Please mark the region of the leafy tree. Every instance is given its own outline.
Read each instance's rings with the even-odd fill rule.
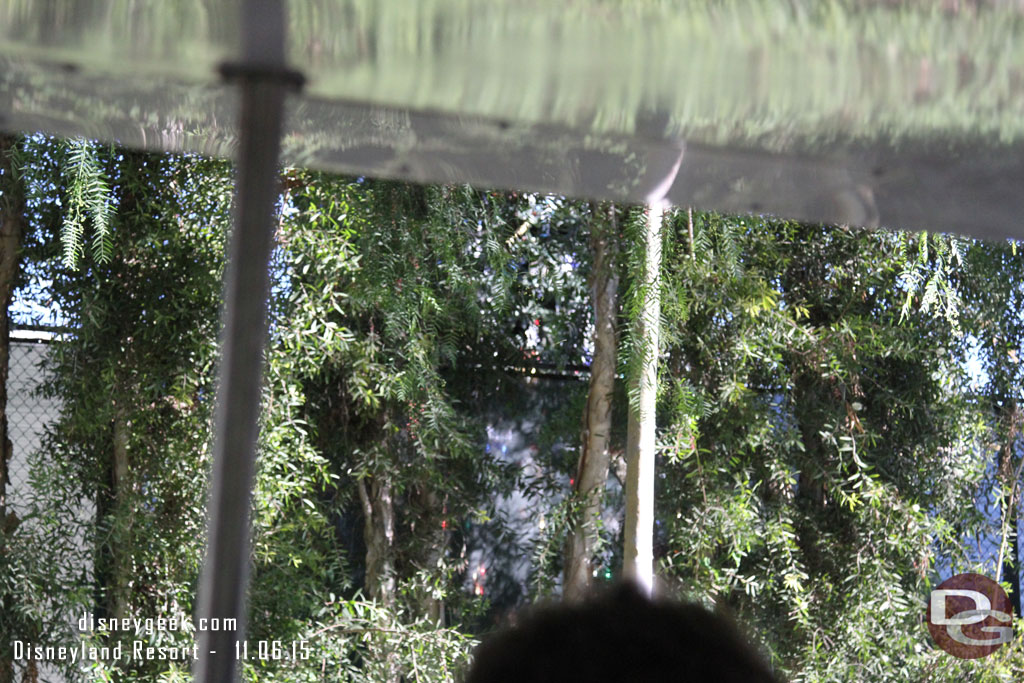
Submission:
[[[969,245],[962,265],[951,278],[961,297],[964,333],[974,342],[975,362],[984,379],[978,386],[982,410],[987,411],[991,443],[997,444],[991,457],[995,475],[990,481],[999,503],[999,544],[997,574],[1009,583],[1011,600],[1016,614],[1020,616],[1020,551],[1018,537],[1021,479],[1020,432],[1022,417],[1020,410],[1021,390],[1024,375],[1019,356],[1024,340],[1024,324],[1019,315],[1022,294],[1020,284],[1024,266],[1014,244],[979,243]]]
[[[930,671],[936,656],[919,624],[937,553],[949,553],[957,543],[950,526],[977,523],[968,513],[985,464],[979,456],[982,416],[965,396],[964,343],[949,320],[903,304],[897,234],[703,215],[697,218],[691,260],[688,235],[675,241],[669,262],[677,264],[666,288],[670,315],[661,442],[665,466],[660,493],[661,559],[667,573],[708,601],[728,603],[755,627],[777,662],[795,680],[909,680]],[[684,235],[680,219],[674,234]]]
[[[451,680],[499,606],[523,599],[517,585],[478,596],[467,561],[476,538],[500,538],[509,555],[530,556],[535,591],[578,596],[595,575],[612,575],[624,565],[622,529],[598,521],[627,511],[615,491],[630,410],[658,424],[653,550],[663,587],[736,611],[794,681],[998,678],[1020,669],[1020,643],[981,663],[952,662],[933,649],[920,625],[923,601],[942,570],[987,568],[963,546],[970,535],[999,538],[1012,580],[1019,483],[1017,262],[1014,248],[939,236],[911,236],[677,211],[664,215],[663,259],[648,259],[640,238],[650,226],[641,208],[596,206],[555,197],[399,184],[288,169],[283,178],[255,507],[250,642],[306,646],[305,657],[246,661],[249,680]],[[5,538],[3,585],[19,593],[15,630],[51,641],[69,640],[67,614],[92,603],[99,615],[189,614],[198,570],[224,234],[230,200],[228,167],[201,159],[122,152],[83,144],[66,149],[39,140],[24,173],[28,268],[54,277],[53,295],[72,331],[54,350],[48,391],[65,403],[35,467],[35,514]],[[532,472],[484,450],[488,420],[521,417],[544,402]],[[95,663],[93,678],[185,680],[184,664]],[[644,413],[615,376],[656,358],[658,402]],[[515,486],[534,522],[512,526],[497,513],[497,501]],[[93,241],[71,231],[75,264],[55,236],[73,221],[93,222]],[[644,268],[660,263],[660,314],[642,316],[654,278]],[[539,386],[536,376],[578,377],[589,363],[592,379]],[[964,365],[974,357],[990,380],[978,391]],[[190,643],[190,633],[155,635],[153,644]],[[646,345],[638,321],[661,331],[661,343]],[[999,516],[975,503],[985,494],[1003,505]],[[96,517],[82,519],[80,500],[94,501]],[[75,546],[76,528],[86,533],[87,546]]]
[[[390,681],[423,667],[423,658],[440,657],[450,671],[466,657],[469,640],[443,628],[428,640],[422,638],[428,624],[438,629],[461,615],[457,576],[465,567],[458,544],[464,521],[486,515],[489,495],[509,479],[499,465],[479,456],[483,425],[461,406],[471,398],[453,377],[456,366],[486,359],[496,347],[483,326],[484,270],[490,266],[482,226],[487,210],[482,195],[464,188],[422,188],[296,172],[288,174],[281,231],[282,283],[276,305],[263,450],[257,494],[257,563],[252,604],[266,633],[308,633],[311,618],[323,647],[348,649],[343,640],[356,631],[378,647],[359,651],[360,665],[330,657],[345,675]],[[342,528],[350,532],[362,528],[362,554],[339,564]],[[434,642],[434,656],[420,648]]]
[[[209,416],[217,334],[224,233],[230,205],[230,178],[224,165],[191,158],[116,151],[97,160],[112,180],[108,253],[86,252],[74,268],[53,263],[53,295],[71,330],[68,340],[54,347],[45,391],[61,400],[61,417],[48,433],[34,469],[35,519],[23,542],[54,550],[51,568],[63,591],[42,602],[57,615],[85,607],[100,617],[169,615],[188,620],[201,549]],[[116,665],[128,676],[151,676],[166,662],[133,660]],[[190,633],[166,632],[152,635],[154,645],[186,644]],[[96,506],[93,519],[81,518],[82,499]],[[111,644],[136,634],[111,633],[105,640]],[[85,535],[87,548],[75,547],[77,534]],[[92,601],[82,590],[91,587]]]

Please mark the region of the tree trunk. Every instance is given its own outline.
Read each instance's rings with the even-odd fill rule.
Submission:
[[[95,516],[97,529],[108,529],[109,533],[98,534],[95,542],[94,577],[94,599],[96,606],[96,616],[104,618],[127,618],[131,589],[132,571],[129,511],[130,475],[130,465],[128,447],[128,425],[121,408],[118,408],[112,426],[110,457],[103,463],[105,486],[98,487],[95,498]]]
[[[1001,565],[999,569],[1000,578],[1011,585],[1010,598],[1014,616],[1021,617],[1021,588],[1019,554],[1019,538],[1020,470],[1014,457],[1014,444],[1017,437],[1020,418],[1016,401],[1009,400],[1000,409],[999,422],[1005,429],[997,463],[999,476],[1003,484],[1004,495],[1001,502],[1004,516],[1000,553]]]
[[[364,514],[364,539],[366,547],[366,570],[364,584],[366,597],[376,601],[381,605],[389,608],[394,606],[396,589],[393,556],[394,530],[394,508],[390,483],[385,476],[371,475],[358,481],[358,490]],[[382,683],[397,683],[401,680],[396,653],[391,644],[386,644],[374,654],[382,661],[384,670]]]
[[[375,600],[386,606],[393,606],[395,594],[395,582],[392,552],[394,537],[394,509],[390,484],[384,477],[371,476],[358,481],[358,489],[364,515],[364,539],[366,547],[366,571],[364,584],[367,598]]]
[[[609,442],[612,418],[612,395],[614,387],[617,347],[616,322],[618,310],[618,275],[614,264],[618,227],[614,205],[609,205],[607,221],[594,216],[591,237],[591,249],[594,263],[591,281],[591,297],[595,318],[593,355],[587,401],[583,418],[582,444],[574,488],[575,501],[579,507],[574,526],[567,543],[563,594],[566,600],[579,601],[586,595],[593,575],[593,559],[598,542],[603,494],[609,472],[610,459]]]
[[[429,483],[419,484],[416,491],[417,505],[420,517],[428,526],[417,534],[423,538],[425,550],[423,560],[426,571],[436,576],[435,572],[441,569],[447,546],[449,533],[442,524],[445,512],[444,505]],[[440,629],[445,626],[445,601],[428,593],[423,598],[420,606],[423,614]]]
[[[123,534],[114,534],[112,542],[112,571],[109,602],[111,615],[115,618],[122,619],[128,616],[128,607],[132,569],[129,537],[131,522],[125,525]],[[130,498],[130,468],[128,448],[128,424],[123,415],[119,412],[113,424],[112,480],[114,498],[113,507],[115,515],[130,514],[128,507],[131,503]]]
[[[0,139],[0,203],[0,556],[7,553],[7,537],[17,524],[17,516],[7,510],[7,488],[9,481],[8,465],[12,454],[12,445],[9,437],[7,413],[7,385],[9,365],[9,307],[18,270],[18,251],[23,231],[24,211],[24,191],[15,169],[13,156],[16,151],[17,138],[4,134]],[[0,658],[0,683],[13,682],[13,661],[5,656]],[[12,596],[5,593],[0,596],[0,613],[10,614],[13,610]],[[3,643],[2,652],[7,652],[8,643]],[[5,632],[4,637],[12,635]]]
[[[642,298],[641,313],[635,329],[636,339],[642,358],[635,377],[630,378],[632,386],[627,432],[627,471],[624,564],[623,573],[649,595],[653,592],[654,479],[655,475],[657,369],[659,349],[661,234],[663,215],[667,205],[658,200],[647,207],[644,235],[645,263],[641,294]]]

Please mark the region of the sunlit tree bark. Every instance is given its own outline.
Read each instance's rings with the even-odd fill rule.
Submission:
[[[358,490],[364,516],[364,539],[366,547],[366,572],[365,585],[367,597],[380,601],[383,605],[391,605],[394,600],[394,569],[392,560],[394,536],[394,508],[390,483],[384,477],[374,477],[358,481]]]
[[[618,308],[618,276],[614,264],[618,227],[614,205],[607,208],[607,219],[594,215],[591,236],[593,267],[591,279],[591,298],[595,317],[594,346],[588,395],[583,420],[582,447],[575,480],[574,493],[579,506],[575,526],[568,539],[563,594],[567,600],[578,600],[585,596],[593,575],[593,558],[599,538],[602,496],[609,471],[610,455],[609,447],[617,347],[616,321]]]

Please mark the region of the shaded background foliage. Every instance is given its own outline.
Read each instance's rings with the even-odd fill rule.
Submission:
[[[453,680],[477,638],[526,601],[560,594],[564,543],[578,518],[572,493],[592,343],[590,230],[603,206],[526,194],[409,185],[288,169],[283,174],[253,531],[252,641],[309,644],[308,658],[245,663],[249,680]],[[957,662],[934,649],[921,622],[927,591],[946,574],[971,569],[1012,580],[1017,575],[1018,423],[1021,258],[1010,245],[678,211],[668,217],[663,258],[656,551],[662,590],[738,615],[780,671],[797,681],[1005,679],[1020,672],[1020,640],[984,662]],[[199,564],[224,236],[229,222],[231,169],[199,158],[158,156],[34,138],[24,163],[29,231],[22,254],[23,297],[37,296],[60,315],[68,337],[51,346],[45,390],[64,406],[35,460],[31,514],[9,534],[2,587],[18,598],[3,637],[77,643],[68,615],[82,609],[113,616],[189,615]],[[641,209],[618,206],[623,303],[615,321],[622,335],[612,429],[612,469],[605,492],[594,582],[615,577],[621,564],[619,477],[628,400],[624,386],[643,340],[633,339]],[[188,666],[152,661],[101,664],[67,675],[103,680],[185,680]],[[155,635],[154,644],[187,643],[190,633]],[[972,552],[970,538],[983,539],[1001,552]],[[114,643],[118,634],[95,634],[95,643]]]

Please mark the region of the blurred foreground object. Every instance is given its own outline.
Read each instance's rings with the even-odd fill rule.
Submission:
[[[639,203],[663,182],[682,148],[687,158],[665,196],[673,205],[860,226],[967,232],[980,237],[1022,236],[1024,153],[1024,6],[1014,1],[740,0],[724,4],[673,0],[542,2],[514,0],[310,0],[295,4],[281,30],[288,36],[286,63],[306,79],[306,91],[289,99],[281,153],[285,163],[368,176],[528,190]],[[0,128],[117,141],[127,146],[229,157],[237,146],[239,91],[220,77],[219,65],[252,66],[242,51],[241,0],[141,4],[124,0],[0,0]]]
[[[517,625],[486,640],[478,649],[466,683],[497,683],[586,681],[590,683],[704,683],[776,683],[780,681],[731,623],[697,605],[648,600],[633,584],[622,584],[606,595],[587,603],[570,606],[550,606],[531,613]]]

